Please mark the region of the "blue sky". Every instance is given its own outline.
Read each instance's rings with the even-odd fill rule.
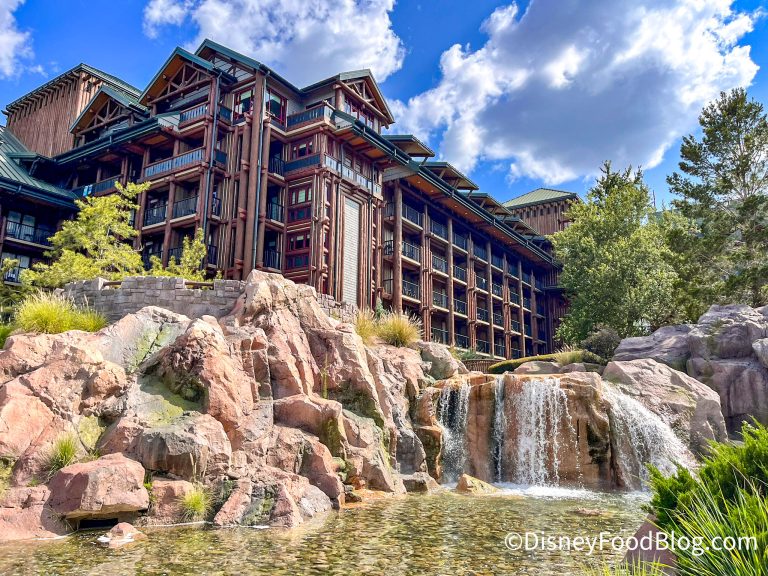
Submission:
[[[668,198],[664,177],[676,168],[680,136],[696,130],[696,117],[703,104],[722,90],[746,84],[755,98],[768,103],[768,17],[763,15],[763,3],[753,0],[633,0],[536,0],[532,2],[391,0],[287,0],[277,3],[258,0],[81,0],[0,0],[0,100],[4,105],[79,62],[86,62],[143,88],[175,46],[193,47],[206,36],[256,57],[300,84],[345,69],[372,67],[399,120],[394,132],[412,131],[428,141],[441,157],[465,170],[482,188],[503,201],[541,185],[585,193],[602,161],[646,166],[646,178],[660,203]]]

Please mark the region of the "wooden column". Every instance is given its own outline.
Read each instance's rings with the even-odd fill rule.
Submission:
[[[477,307],[476,298],[476,282],[474,262],[474,240],[470,233],[467,236],[467,250],[468,254],[467,263],[467,291],[466,291],[469,344],[470,349],[477,350],[477,316],[476,311]]]
[[[448,280],[447,284],[449,313],[448,314],[448,322],[449,342],[450,346],[456,346],[455,329],[454,302],[455,295],[454,292],[454,268],[453,245],[453,227],[452,218],[448,218],[447,222],[448,244],[448,250],[447,254],[448,264]]]
[[[243,276],[247,276],[252,268],[254,245],[254,226],[258,218],[256,199],[258,193],[257,189],[259,157],[259,141],[263,128],[261,121],[261,112],[263,108],[263,76],[254,86],[254,105],[252,111],[252,118],[246,121],[251,123],[248,187],[247,191],[241,189],[241,194],[247,194],[246,209],[246,217],[244,238],[243,267]]]
[[[521,261],[518,261],[517,281],[517,285],[519,301],[519,310],[520,338],[520,348],[522,357],[527,355],[525,343],[525,330],[524,307],[522,280],[522,265]]]
[[[262,152],[261,179],[261,189],[259,198],[258,219],[259,224],[258,228],[256,252],[256,264],[257,268],[263,268],[263,260],[265,229],[267,198],[267,190],[269,182],[268,177],[269,147],[270,149],[272,127],[268,120],[265,118],[263,130],[264,134]]]
[[[422,221],[421,243],[422,247],[421,268],[421,292],[423,333],[423,340],[431,341],[431,322],[432,294],[433,288],[432,284],[431,263],[431,247],[429,238],[426,233],[429,219],[428,206],[425,205]]]
[[[166,211],[166,219],[164,229],[163,248],[162,261],[164,266],[167,266],[169,262],[169,253],[171,246],[171,240],[172,232],[171,221],[173,217],[173,205],[175,201],[176,191],[177,185],[175,181],[170,182]],[[199,210],[202,205],[200,196],[198,196],[197,209]]]
[[[493,318],[494,310],[494,306],[492,274],[492,260],[491,243],[489,239],[486,243],[486,278],[487,284],[486,301],[486,305],[488,312],[488,332],[489,352],[491,356],[494,356],[494,349],[495,345],[494,334],[494,322]]]
[[[394,222],[395,226],[393,246],[393,280],[392,285],[393,307],[396,313],[402,313],[402,284],[403,280],[402,265],[402,246],[403,242],[402,233],[402,189],[398,181],[395,185],[395,195],[394,199],[395,205],[395,211]]]

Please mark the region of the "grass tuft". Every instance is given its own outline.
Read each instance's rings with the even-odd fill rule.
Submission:
[[[79,441],[75,435],[71,433],[67,433],[58,438],[54,443],[46,457],[43,465],[48,481],[60,470],[78,461]]]
[[[4,458],[0,458],[0,499],[8,488],[13,467],[13,463],[11,460]]]
[[[101,314],[89,309],[81,309],[75,306],[72,300],[59,293],[39,291],[26,297],[17,307],[14,318],[14,325],[23,332],[30,332],[56,334],[70,330],[96,331],[106,326],[107,321]]]
[[[387,344],[398,347],[404,347],[416,342],[422,337],[422,327],[421,320],[415,317],[404,314],[391,312],[387,314],[381,319],[376,327],[376,333]]]
[[[377,322],[374,311],[369,310],[360,310],[355,317],[354,323],[357,334],[362,338],[364,344],[369,345],[373,344],[377,333]]]
[[[183,521],[197,521],[206,519],[212,509],[212,499],[209,489],[201,484],[196,484],[192,490],[180,497],[179,502]]]
[[[6,340],[12,333],[16,328],[11,324],[0,323],[0,350],[4,347]]]
[[[569,364],[581,362],[583,358],[583,351],[569,345],[565,345],[553,354],[554,360],[562,366],[565,366]]]

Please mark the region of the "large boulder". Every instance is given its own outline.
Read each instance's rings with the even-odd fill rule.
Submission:
[[[0,495],[0,541],[54,538],[65,534],[71,530],[57,513],[53,511],[48,503],[51,494],[48,486],[42,486],[10,488]]]
[[[623,339],[614,353],[613,361],[627,361],[639,359],[652,359],[665,364],[675,369],[684,371],[690,354],[688,337],[694,326],[690,325],[678,325],[674,326],[667,326],[660,328],[648,336],[627,338]]]
[[[66,467],[57,472],[48,485],[51,491],[50,506],[54,512],[70,520],[78,520],[86,518],[122,518],[147,509],[149,505],[149,495],[144,485],[144,469],[141,464],[120,454],[111,454],[89,462],[77,463]]]
[[[429,364],[428,372],[430,376],[437,380],[447,379],[460,374],[464,374],[468,373],[466,367],[457,359],[453,355],[448,347],[442,344],[435,342],[427,342],[419,341],[414,346],[419,351],[422,359]]]
[[[151,483],[151,505],[149,511],[149,521],[153,524],[165,524],[177,522],[182,520],[183,511],[181,505],[181,501],[185,495],[195,490],[195,486],[189,481],[158,477],[153,477]]]
[[[708,359],[717,358],[721,359],[744,358],[750,357],[753,353],[752,342],[764,338],[768,335],[768,318],[756,310],[744,305],[728,305],[726,306],[712,306],[700,319],[689,335],[689,345],[692,357]]]
[[[543,361],[530,361],[522,364],[514,370],[514,374],[544,375],[557,374],[561,372],[561,367],[557,362]]]
[[[696,454],[705,454],[709,441],[723,441],[727,439],[725,423],[721,410],[719,395],[709,387],[684,373],[673,369],[652,359],[642,359],[627,361],[614,361],[609,363],[603,374],[604,378],[617,385],[623,393],[635,398],[648,409],[656,414],[673,429],[680,439]]]

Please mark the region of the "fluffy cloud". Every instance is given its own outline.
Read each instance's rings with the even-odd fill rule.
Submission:
[[[434,88],[392,106],[399,124],[394,131],[408,131],[439,142],[442,156],[468,171],[479,161],[505,162],[511,178],[528,176],[554,184],[593,174],[604,160],[611,159],[618,165],[634,164],[649,168],[661,162],[664,153],[678,137],[694,128],[700,108],[722,90],[750,84],[757,70],[748,47],[737,44],[752,28],[755,15],[733,12],[730,0],[587,0],[583,1],[533,0],[523,15],[514,4],[498,8],[482,26],[488,41],[476,51],[455,44],[441,56],[442,77]]]
[[[23,32],[18,29],[14,14],[15,10],[22,4],[24,0],[0,0],[0,78],[7,78],[18,74],[21,70],[21,61],[31,57],[30,36],[28,32]]]
[[[192,44],[197,45],[203,38],[210,38],[236,50],[249,54],[271,66],[287,78],[300,86],[346,70],[370,68],[380,82],[401,67],[404,51],[401,41],[393,31],[389,15],[394,7],[394,0],[282,0],[278,2],[271,0],[151,0],[144,9],[144,26],[148,36],[156,35],[162,25],[178,25],[191,21],[198,32]]]

